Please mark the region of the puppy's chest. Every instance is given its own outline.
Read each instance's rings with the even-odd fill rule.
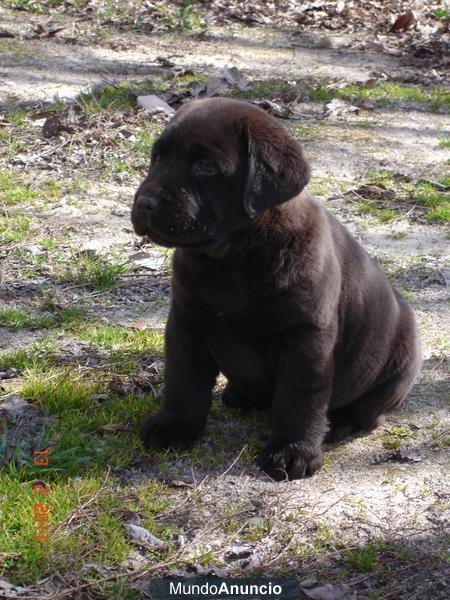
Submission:
[[[250,278],[243,268],[235,268],[237,269],[225,271],[221,273],[216,271],[209,273],[209,276],[201,279],[198,290],[201,301],[211,314],[218,317],[237,317],[248,312],[248,311],[254,304],[255,297],[259,296],[261,291],[262,286]]]
[[[289,289],[282,290],[269,278],[255,272],[250,273],[244,268],[238,268],[228,272],[210,273],[208,278],[200,278],[195,284],[195,294],[202,317],[206,318],[213,326],[227,324],[232,328],[237,328],[248,333],[254,331],[259,334],[273,332],[299,320],[302,310],[302,302],[295,290]]]
[[[255,306],[256,300],[266,294],[267,287],[264,277],[253,269],[244,261],[225,261],[215,260],[209,261],[191,260],[178,263],[174,275],[175,280],[180,283],[186,297],[202,312],[203,316],[218,317],[238,317],[244,315]]]
[[[180,285],[187,305],[202,318],[223,321],[244,326],[251,329],[253,325],[259,330],[268,330],[277,329],[299,319],[306,299],[304,291],[273,270],[273,264],[258,256],[258,260],[218,260],[204,261],[200,260],[178,261],[174,270],[174,278]]]

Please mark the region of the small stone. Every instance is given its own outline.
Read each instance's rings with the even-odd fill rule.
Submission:
[[[159,113],[163,113],[168,115],[172,115],[176,112],[168,103],[154,95],[147,95],[143,96],[137,96],[137,104],[142,107],[151,114]]]
[[[165,547],[166,543],[161,540],[155,536],[146,529],[142,527],[135,525],[131,523],[124,524],[124,526],[127,533],[132,541],[138,545],[146,547],[159,549]]]
[[[263,518],[261,517],[256,516],[249,519],[248,518],[247,525],[250,527],[255,528],[253,527],[258,527],[264,525],[265,522]]]
[[[28,408],[31,408],[30,404],[17,396],[13,396],[7,398],[0,406],[0,411],[6,413],[6,417],[14,420],[21,416]]]

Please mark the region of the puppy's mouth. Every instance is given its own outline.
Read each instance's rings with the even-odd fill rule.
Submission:
[[[135,228],[135,232],[141,236],[147,236],[150,240],[158,245],[169,248],[173,248],[177,247],[184,248],[197,248],[208,247],[214,243],[214,238],[203,237],[200,239],[185,239],[181,236],[176,235],[172,238],[155,231],[149,227],[143,228]]]

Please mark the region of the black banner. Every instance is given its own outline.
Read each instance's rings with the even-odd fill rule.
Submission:
[[[298,580],[292,579],[268,578],[245,578],[240,579],[209,577],[195,577],[191,578],[167,578],[152,580],[149,584],[147,592],[153,600],[178,600],[183,598],[195,600],[297,600],[304,597],[300,590]]]

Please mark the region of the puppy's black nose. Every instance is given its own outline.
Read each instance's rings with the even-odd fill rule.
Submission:
[[[160,201],[158,197],[149,195],[140,194],[136,199],[136,203],[137,207],[145,210],[149,210],[151,211],[158,207]]]

